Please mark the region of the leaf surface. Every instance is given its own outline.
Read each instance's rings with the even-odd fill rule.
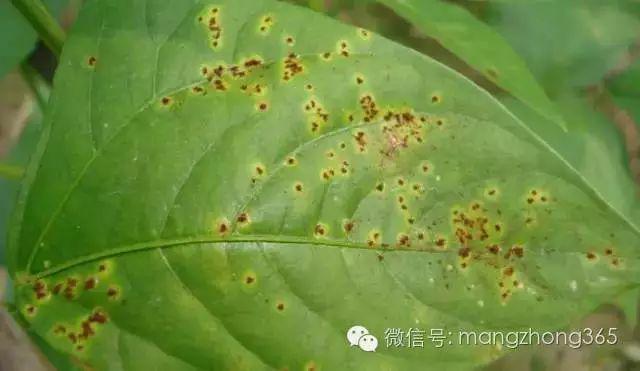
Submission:
[[[566,127],[563,119],[529,70],[525,62],[512,48],[500,34],[468,12],[462,7],[439,0],[379,0],[380,3],[386,5],[426,34],[441,43],[443,47],[450,50],[489,80],[509,92],[543,116],[552,120],[562,127]]]
[[[632,12],[632,2],[622,0],[605,2],[594,0],[545,1],[501,2],[491,3],[488,13],[489,23],[501,34],[526,62],[533,73],[552,99],[562,95],[566,91],[598,83],[611,70],[616,68],[635,41],[640,33],[640,21]]]
[[[11,232],[9,257],[20,314],[36,334],[76,363],[111,370],[165,369],[418,370],[426,363],[435,369],[464,369],[493,360],[506,350],[498,347],[447,345],[446,353],[426,342],[424,349],[385,347],[385,328],[467,330],[559,327],[637,283],[638,227],[614,207],[573,168],[499,102],[464,77],[430,59],[365,30],[349,27],[304,9],[269,0],[219,1],[105,0],[86,3],[63,51],[37,160],[31,163]],[[375,354],[348,346],[344,332],[355,323],[366,326],[381,342]]]

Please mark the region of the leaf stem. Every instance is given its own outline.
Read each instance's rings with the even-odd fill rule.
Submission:
[[[41,0],[10,0],[13,4],[29,22],[36,31],[41,39],[50,50],[59,58],[61,51],[65,38],[65,33],[57,21],[49,12]]]

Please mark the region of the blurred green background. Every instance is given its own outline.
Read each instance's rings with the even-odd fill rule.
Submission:
[[[540,123],[538,135],[556,138],[557,128],[538,113],[502,89],[489,71],[478,71],[459,50],[469,43],[464,37],[451,41],[445,36],[480,27],[500,38],[517,53],[561,115],[568,131],[553,144],[568,160],[598,181],[598,186],[611,189],[612,194],[621,187],[633,187],[637,195],[640,176],[640,142],[638,133],[640,121],[640,0],[425,0],[426,3],[440,2],[463,10],[466,20],[431,17],[425,17],[421,25],[412,25],[388,8],[372,0],[287,0],[326,14],[342,21],[369,29],[430,56],[462,73],[498,97],[522,119]],[[21,177],[38,139],[57,59],[37,40],[37,35],[8,0],[0,0],[0,370],[45,370],[51,368],[7,315],[11,295],[6,271],[3,267],[7,225]],[[623,341],[616,347],[586,346],[577,350],[562,346],[524,347],[485,368],[492,370],[640,370],[640,329],[637,325],[638,291],[614,300],[587,318],[578,318],[570,327],[577,329],[588,327],[618,327]],[[45,0],[46,5],[66,29],[72,27],[83,0]],[[490,53],[491,45],[476,45]]]

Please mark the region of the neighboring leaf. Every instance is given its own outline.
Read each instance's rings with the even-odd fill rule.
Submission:
[[[28,123],[25,128],[18,142],[8,155],[0,160],[3,166],[16,172],[16,177],[9,178],[0,176],[0,265],[5,265],[5,255],[7,236],[7,227],[12,210],[18,193],[20,173],[23,172],[31,155],[35,150],[37,141],[42,131],[42,114],[38,108],[34,108]]]
[[[3,45],[0,49],[0,78],[13,69],[33,50],[37,39],[37,34],[31,27],[18,10],[14,8],[10,1],[4,0],[0,2],[0,45]],[[67,0],[49,0],[44,2],[54,14],[59,14]]]
[[[519,99],[547,118],[566,128],[564,121],[533,76],[524,62],[505,41],[499,34],[461,7],[439,0],[377,0],[381,3],[389,7],[413,24],[428,36],[435,39],[487,78]]]
[[[615,79],[608,84],[611,93],[618,96],[623,96],[636,98],[640,99],[640,59],[630,66],[622,73],[614,78]]]
[[[455,344],[458,330],[557,329],[639,283],[638,227],[609,195],[576,170],[490,95],[459,74],[422,55],[369,32],[347,26],[304,9],[269,0],[180,1],[158,0],[95,0],[87,3],[65,46],[37,159],[30,164],[11,231],[9,258],[18,309],[31,328],[54,348],[96,369],[375,370],[467,369],[497,358],[506,351],[500,346]],[[444,352],[427,341],[424,349],[386,347],[384,335],[386,328],[443,329],[454,336]],[[349,346],[344,333],[355,324],[365,325],[381,342],[372,354]]]
[[[633,329],[637,325],[638,315],[638,307],[640,304],[640,289],[636,289],[630,290],[617,297],[613,302],[621,309],[625,316],[626,323]]]
[[[609,83],[609,89],[617,105],[626,111],[633,117],[636,124],[640,125],[640,61],[636,61],[632,66]]]
[[[608,71],[616,66],[628,48],[640,36],[640,20],[629,13],[625,5],[626,1],[575,0],[560,1],[546,0],[548,1],[500,2],[491,4],[490,21],[526,62],[534,74],[552,97],[560,95],[568,89],[594,84],[602,79]]]

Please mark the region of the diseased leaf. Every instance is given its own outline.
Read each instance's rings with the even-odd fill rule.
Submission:
[[[458,330],[556,329],[638,283],[638,227],[626,214],[495,99],[462,76],[428,58],[367,31],[346,26],[310,11],[270,0],[173,1],[163,0],[98,0],[87,2],[65,47],[38,156],[29,169],[10,238],[10,268],[16,283],[17,309],[31,328],[55,349],[95,369],[372,370],[467,369],[499,357],[506,349],[494,346],[446,345],[446,352],[427,343],[424,349],[385,347],[385,328],[442,328],[456,336]],[[348,345],[344,333],[355,324],[366,326],[381,344],[373,354]]]
[[[381,3],[389,7],[413,24],[427,35],[435,39],[470,65],[488,79],[507,91],[541,114],[565,128],[566,124],[533,76],[524,61],[516,54],[508,43],[495,31],[461,7],[441,0],[377,0]]]

